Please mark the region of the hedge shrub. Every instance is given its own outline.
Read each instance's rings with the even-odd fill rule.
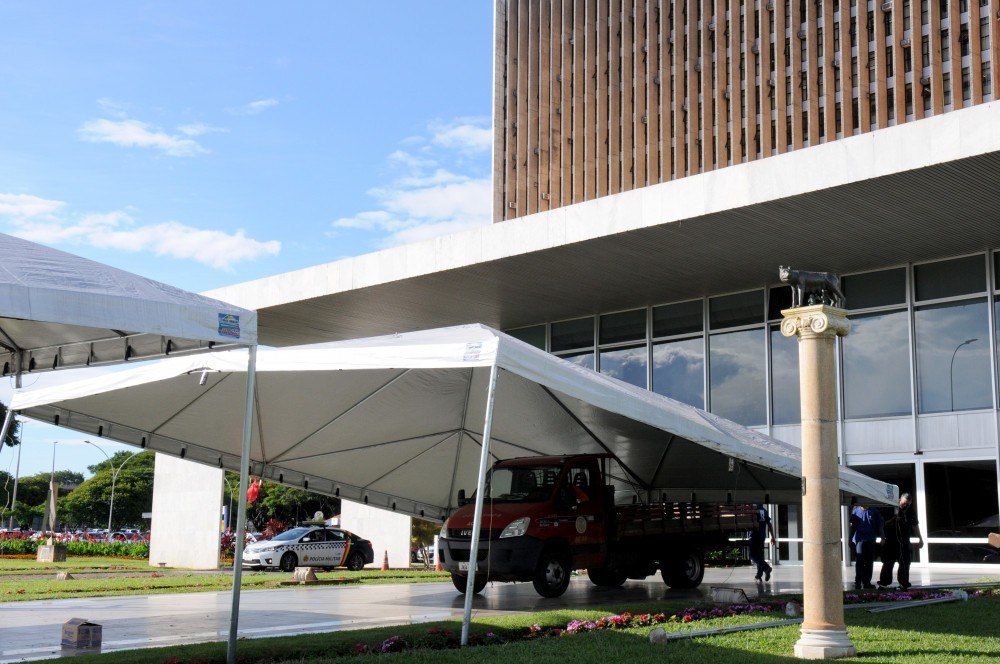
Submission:
[[[65,543],[68,555],[79,556],[91,556],[145,559],[149,557],[149,544],[145,542],[105,542],[71,541]],[[13,539],[8,540],[0,540],[0,555],[36,554],[40,541]]]

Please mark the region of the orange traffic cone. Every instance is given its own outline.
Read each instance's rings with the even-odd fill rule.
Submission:
[[[436,558],[435,571],[443,571],[443,566],[441,562],[440,557],[436,555],[435,558]]]
[[[387,571],[389,570],[389,566],[387,550],[385,550],[381,570],[383,571]]]

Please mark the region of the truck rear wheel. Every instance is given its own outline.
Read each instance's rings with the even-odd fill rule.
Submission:
[[[465,594],[467,590],[468,576],[452,573],[451,576],[453,583],[456,588],[460,593]],[[477,574],[474,580],[474,585],[473,590],[474,594],[479,594],[485,587],[488,581],[485,574]]]
[[[687,589],[694,588],[701,584],[704,576],[704,561],[701,551],[691,549],[667,557],[661,567],[661,576],[666,585],[675,589]]]
[[[571,569],[571,559],[567,553],[555,549],[551,549],[543,552],[539,559],[533,579],[534,588],[541,596],[552,598],[561,596],[566,590],[570,581]]]
[[[600,587],[619,587],[623,585],[627,578],[626,573],[615,569],[605,568],[595,568],[593,569],[588,569],[588,576],[592,583]]]

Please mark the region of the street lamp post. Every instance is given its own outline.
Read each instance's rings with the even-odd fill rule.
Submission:
[[[133,454],[124,460],[116,469],[107,452],[93,442],[85,439],[84,442],[93,446],[104,454],[107,459],[112,470],[112,480],[107,532],[107,537],[110,538],[114,503],[114,497],[116,482],[119,473],[128,462],[138,456],[138,454]]]
[[[972,343],[978,341],[978,338],[973,338],[964,341],[956,347],[953,353],[950,364],[950,378],[949,382],[950,388],[950,411],[954,412],[954,387],[953,372],[955,359],[958,351],[964,346]]]

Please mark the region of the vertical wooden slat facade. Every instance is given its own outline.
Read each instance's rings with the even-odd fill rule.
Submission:
[[[964,15],[959,0],[944,0],[947,17],[942,17],[941,0],[929,0],[927,24],[922,21],[921,0],[858,3],[852,18],[850,0],[841,0],[835,13],[832,0],[667,0],[496,0],[494,46],[494,219],[500,221],[747,161],[830,140],[933,115],[1000,97],[1000,0],[970,0]],[[966,85],[970,99],[963,102],[963,46],[969,54]],[[950,75],[950,104],[944,104],[944,76]],[[852,64],[852,30],[857,44],[857,64]],[[980,14],[987,18],[988,36],[981,33]],[[906,93],[907,63],[910,67],[910,105]],[[929,37],[927,58],[922,51],[924,30]],[[869,122],[874,101],[876,123]],[[942,43],[942,19],[948,40]],[[790,117],[791,142],[785,128]]]

